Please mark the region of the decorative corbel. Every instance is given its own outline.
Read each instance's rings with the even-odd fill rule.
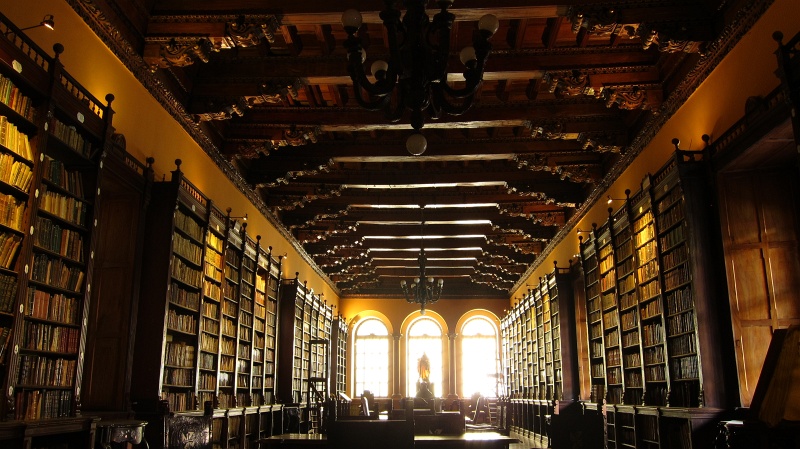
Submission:
[[[544,75],[543,80],[547,84],[549,92],[558,95],[567,96],[594,95],[594,90],[589,84],[589,76],[576,71],[574,71],[569,74],[561,74],[549,72]]]
[[[610,35],[614,30],[618,22],[619,15],[616,9],[605,7],[586,7],[570,6],[566,15],[572,26],[573,33],[578,34],[583,28],[587,32],[593,35]]]
[[[603,153],[609,152],[618,153],[622,151],[622,145],[612,142],[613,138],[610,136],[604,136],[592,135],[585,133],[580,133],[577,141],[581,144],[581,148],[586,151],[593,151]]]
[[[555,122],[553,123],[534,124],[531,128],[531,137],[535,139],[558,140],[556,139],[566,140],[573,139],[578,136],[571,133],[568,133],[564,131],[565,125],[561,122]]]
[[[213,100],[208,103],[208,109],[215,109],[219,108],[219,110],[195,114],[195,119],[199,122],[204,121],[225,120],[229,120],[235,115],[242,117],[247,106],[243,99],[239,99],[238,101],[228,102],[224,100]]]
[[[251,107],[266,105],[279,104],[285,105],[289,97],[296,99],[302,84],[299,78],[294,78],[290,79],[280,79],[270,80],[261,84],[258,88],[258,95],[243,97],[244,101]]]
[[[262,38],[271,44],[275,42],[275,33],[279,27],[279,23],[275,16],[270,16],[264,21],[260,23],[247,20],[244,16],[240,16],[237,20],[226,23],[226,29],[225,33],[231,47],[238,47],[243,48],[256,46],[262,43]]]
[[[159,68],[164,69],[174,67],[186,67],[191,65],[198,61],[204,62],[208,62],[211,53],[217,51],[211,41],[205,38],[192,38],[182,39],[172,38],[165,42],[154,42],[150,41],[145,50],[144,55],[144,59],[150,67],[151,71],[155,72]]]
[[[293,146],[300,146],[309,143],[317,143],[318,136],[321,132],[320,127],[291,127],[293,128],[283,130],[284,143],[280,146],[288,145]]]
[[[683,52],[688,53],[698,53],[702,55],[705,51],[706,41],[695,40],[690,37],[690,29],[686,24],[676,23],[670,23],[650,24],[644,23],[639,26],[638,34],[642,41],[642,48],[646,50],[654,45],[660,52],[669,53]]]

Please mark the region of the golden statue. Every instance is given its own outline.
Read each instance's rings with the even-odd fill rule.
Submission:
[[[423,351],[423,355],[418,359],[418,370],[419,376],[421,381],[428,381],[430,376],[430,362],[426,354]]]

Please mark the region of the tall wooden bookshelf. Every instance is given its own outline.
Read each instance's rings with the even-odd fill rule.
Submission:
[[[665,448],[670,447],[709,447],[711,435],[702,431],[730,402],[725,387],[730,355],[721,349],[719,322],[725,322],[725,309],[718,306],[713,269],[710,265],[709,223],[714,215],[710,207],[702,152],[677,151],[677,152],[656,174],[646,176],[639,191],[627,197],[623,206],[615,212],[610,208],[607,223],[593,227],[587,240],[581,239],[580,251],[584,274],[591,386],[587,407],[603,411],[605,418],[604,440],[607,447]]]
[[[81,390],[94,257],[101,188],[99,183],[106,146],[113,131],[111,124],[113,96],[109,94],[102,103],[65,71],[59,57],[65,47],[55,44],[53,57],[34,44],[4,16],[0,15],[0,205],[0,352],[0,377],[5,397],[0,406],[0,445],[49,447],[57,443],[65,447],[87,447],[92,444],[97,418],[81,417]]]
[[[315,379],[323,377],[330,383],[330,371],[324,369],[331,363],[329,350],[322,351],[323,344],[330,348],[333,317],[332,307],[304,283],[301,284],[296,274],[296,278],[282,280],[278,314],[280,331],[278,344],[279,350],[278,356],[281,361],[278,373],[277,393],[280,402],[300,407],[298,428],[293,430],[303,432],[313,431],[314,413],[313,406],[308,406],[315,400],[309,396],[309,385]]]
[[[347,337],[348,333],[347,324],[344,317],[338,315],[332,320],[331,344],[334,360],[331,361],[331,372],[330,376],[332,387],[331,394],[335,395],[346,392],[346,369]]]
[[[281,263],[261,246],[261,238],[248,235],[246,225],[222,211],[183,175],[179,160],[170,180],[154,184],[147,225],[142,284],[142,297],[138,313],[149,318],[139,323],[134,354],[134,380],[131,390],[138,417],[157,424],[145,427],[149,441],[173,440],[169,433],[181,430],[171,428],[167,416],[195,417],[199,420],[211,418],[214,444],[222,448],[253,446],[258,439],[272,432],[273,415],[282,413],[281,406],[274,403],[275,337],[276,333],[275,306]]]
[[[571,422],[573,422],[578,398],[578,365],[575,351],[574,312],[574,300],[572,292],[572,279],[569,268],[556,268],[541,280],[501,321],[501,329],[506,371],[506,395],[510,398],[509,411],[510,431],[537,444],[551,444],[566,436]]]

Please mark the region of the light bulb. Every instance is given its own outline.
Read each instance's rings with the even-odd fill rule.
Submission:
[[[462,63],[466,66],[471,62],[476,60],[477,58],[475,50],[471,45],[462,49],[459,55]]]
[[[342,24],[345,28],[350,27],[357,29],[361,27],[363,19],[361,14],[358,10],[354,9],[348,9],[343,12],[341,20]]]
[[[406,145],[407,151],[411,154],[415,156],[419,156],[423,154],[427,147],[427,141],[425,137],[420,133],[413,133],[407,140]]]
[[[489,32],[491,36],[498,30],[499,26],[499,21],[496,16],[491,14],[487,14],[480,18],[478,26],[480,30],[483,30]]]
[[[380,60],[376,60],[371,66],[371,72],[373,76],[377,78],[377,73],[380,71],[388,71],[388,64],[386,61]]]

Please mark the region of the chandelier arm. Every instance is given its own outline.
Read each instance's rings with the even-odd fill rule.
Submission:
[[[354,88],[355,98],[358,104],[363,108],[372,111],[377,111],[386,108],[390,101],[391,95],[384,95],[374,99],[365,99],[361,91],[360,87],[356,84],[354,84]]]
[[[402,89],[398,89],[396,92],[394,107],[392,107],[391,96],[387,96],[388,101],[384,106],[384,111],[386,119],[392,122],[398,122],[402,118],[405,107],[405,97],[402,93]]]
[[[397,78],[390,77],[388,73],[382,79],[377,79],[375,83],[370,82],[365,73],[362,64],[361,46],[359,44],[350,48],[348,66],[348,71],[355,88],[362,88],[372,96],[382,97],[391,93],[395,86]]]
[[[471,94],[463,96],[463,102],[459,104],[452,103],[444,93],[448,91],[446,85],[442,86],[439,86],[433,89],[435,110],[440,114],[444,112],[450,115],[461,115],[471,108],[474,98],[474,93],[478,90],[476,89]]]

